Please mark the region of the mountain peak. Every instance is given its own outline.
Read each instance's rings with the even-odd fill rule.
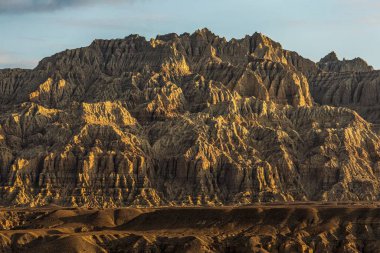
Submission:
[[[157,35],[156,38],[157,40],[168,41],[178,38],[178,34],[174,33],[168,33],[170,34],[161,35]]]
[[[339,61],[339,60],[335,51],[332,51],[320,60],[320,63],[330,62]]]
[[[368,65],[368,63],[364,60],[363,59],[358,57],[351,60],[348,60],[344,58],[343,60],[339,60],[335,52],[333,51],[321,59],[318,65],[321,69],[325,71],[336,72],[345,72],[349,71],[358,72],[365,72],[372,71],[373,67]]]
[[[131,34],[127,36],[126,35],[125,39],[145,39],[145,37],[141,36],[138,34]]]
[[[203,29],[199,29],[194,32],[193,35],[201,35],[203,37],[216,37],[216,35],[207,28],[201,28]]]

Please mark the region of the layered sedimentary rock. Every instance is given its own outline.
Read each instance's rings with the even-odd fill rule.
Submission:
[[[339,106],[350,108],[356,111],[367,120],[373,123],[379,123],[380,121],[379,105],[380,83],[380,71],[373,71],[371,72],[355,72],[333,73],[329,72],[325,73],[321,73],[314,77],[310,82],[311,91],[316,102],[320,104]]]
[[[341,106],[347,107],[356,111],[363,117],[370,122],[378,124],[380,120],[379,106],[380,102],[379,98],[380,90],[380,71],[376,71],[363,60],[359,58],[352,60],[346,60],[340,61],[334,52],[325,57],[317,64],[321,70],[309,76],[310,89],[315,102],[326,105]]]
[[[115,40],[96,40],[88,47],[65,51],[44,59],[32,70],[0,70],[0,99],[1,103],[0,128],[0,195],[3,205],[21,205],[38,206],[52,203],[73,206],[113,206],[206,205],[247,204],[260,201],[328,200],[377,200],[379,196],[380,149],[378,136],[372,129],[371,125],[350,109],[314,105],[309,86],[310,79],[313,93],[320,89],[318,78],[327,74],[314,63],[293,52],[283,50],[281,45],[258,33],[239,40],[233,39],[228,41],[204,29],[191,34],[167,34],[148,41],[137,35]]]

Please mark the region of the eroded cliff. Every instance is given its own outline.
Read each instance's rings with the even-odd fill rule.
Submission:
[[[380,85],[380,71],[375,70],[359,57],[352,60],[346,60],[340,61],[334,52],[323,58],[318,64],[321,70],[308,76],[312,95],[315,101],[320,104],[326,105],[341,106],[350,108],[356,111],[363,117],[370,122],[376,124],[380,123],[379,103]]]
[[[137,35],[115,40],[96,40],[88,47],[65,51],[44,59],[32,70],[0,70],[0,96],[1,106],[0,127],[0,195],[3,205],[19,205],[38,206],[52,203],[60,205],[110,207],[116,206],[203,205],[245,204],[256,202],[306,200],[377,200],[379,196],[380,151],[378,135],[372,130],[372,125],[361,118],[356,112],[349,109],[314,105],[312,95],[323,86],[318,78],[335,73],[323,71],[313,62],[282,48],[280,44],[259,33],[239,40],[220,38],[205,28],[192,34],[167,34],[148,41]],[[320,98],[315,94],[317,103],[326,98],[325,92]]]

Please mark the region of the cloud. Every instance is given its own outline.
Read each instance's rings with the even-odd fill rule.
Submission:
[[[133,2],[138,0],[78,0],[0,0],[0,13],[8,13],[12,14],[13,13],[17,14],[21,13],[38,12],[50,11],[57,10],[68,7],[74,7],[86,5],[92,5],[102,3],[106,4],[110,4],[126,2]]]

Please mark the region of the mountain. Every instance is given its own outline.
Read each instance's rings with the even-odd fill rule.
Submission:
[[[314,101],[320,104],[326,105],[341,106],[353,109],[359,113],[364,118],[372,123],[380,123],[379,105],[380,101],[379,97],[380,91],[380,71],[376,71],[363,60],[359,58],[348,60],[339,61],[334,51],[324,58],[317,64],[322,71],[316,72],[309,78],[310,88]]]
[[[326,201],[379,200],[380,148],[379,136],[374,125],[379,118],[376,112],[377,100],[378,72],[364,66],[362,60],[340,61],[331,55],[316,63],[288,50],[284,50],[280,44],[259,33],[239,39],[226,40],[203,28],[191,34],[167,34],[148,40],[138,35],[131,35],[123,39],[107,40],[96,40],[88,47],[65,51],[43,59],[34,70],[8,69],[0,70],[0,165],[0,196],[2,205],[40,206],[49,204],[94,207],[139,206],[228,205],[278,201]]]
[[[347,60],[345,59],[342,61],[339,60],[335,52],[331,52],[323,58],[317,64],[320,69],[329,72],[369,72],[374,70],[373,67],[368,65],[367,62],[360,58],[356,58],[352,60]]]

